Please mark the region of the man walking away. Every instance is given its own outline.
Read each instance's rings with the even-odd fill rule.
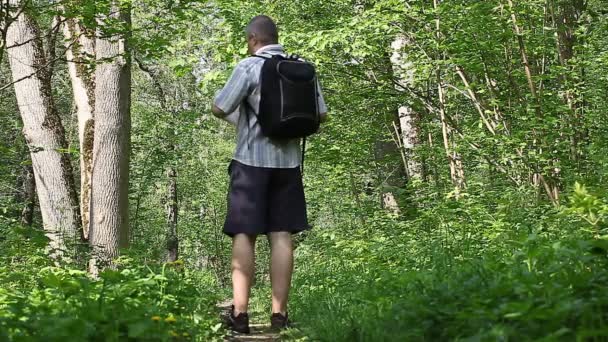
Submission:
[[[254,254],[256,237],[261,234],[267,235],[271,248],[272,311],[271,324],[273,330],[284,329],[288,323],[287,304],[293,269],[293,252],[292,235],[309,228],[300,166],[302,162],[301,158],[300,137],[311,133],[293,133],[310,122],[316,126],[327,119],[327,109],[311,65],[300,60],[288,57],[278,41],[278,30],[272,19],[266,16],[256,16],[251,20],[246,29],[249,57],[241,61],[236,67],[227,83],[216,97],[212,110],[214,115],[237,125],[238,133],[236,151],[229,167],[230,183],[228,199],[228,212],[223,231],[233,239],[232,265],[233,306],[227,321],[233,330],[242,333],[249,333],[248,305],[254,272]],[[266,118],[274,111],[270,109],[274,104],[282,106],[279,115],[286,115],[289,109],[296,108],[294,115],[285,116],[277,123],[286,124],[290,120],[305,120],[286,127],[280,127],[272,133]],[[269,89],[279,87],[296,87],[298,82],[289,82],[271,81],[272,72],[296,75],[300,80],[310,75],[314,77],[297,89],[281,88],[280,94],[272,94]],[[305,109],[307,99],[313,99],[314,103]],[[280,63],[269,69],[266,63]],[[297,91],[295,96],[289,96],[289,91]],[[303,113],[311,113],[310,120]],[[262,72],[264,76],[263,85],[261,80]],[[313,89],[310,94],[310,83]]]

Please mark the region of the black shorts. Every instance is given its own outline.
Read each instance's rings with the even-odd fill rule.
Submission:
[[[306,205],[301,173],[299,167],[287,169],[283,168],[266,168],[249,166],[233,160],[229,166],[230,184],[228,195],[228,210],[223,232],[230,236],[242,233],[253,236],[273,232],[286,231],[292,233],[297,233],[309,228],[307,217]]]

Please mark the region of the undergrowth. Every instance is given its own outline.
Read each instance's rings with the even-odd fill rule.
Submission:
[[[604,341],[608,340],[608,242],[607,225],[608,203],[603,197],[593,195],[578,185],[566,206],[556,208],[528,201],[529,193],[507,193],[494,202],[483,196],[464,195],[457,201],[452,198],[418,203],[416,211],[406,220],[372,210],[352,220],[341,220],[338,226],[321,226],[297,240],[296,267],[289,310],[295,328],[283,334],[284,340],[343,341]],[[0,245],[0,340],[23,341],[208,341],[219,340],[225,332],[219,323],[215,304],[229,296],[229,291],[220,288],[211,272],[197,271],[180,261],[167,264],[148,264],[135,255],[123,257],[117,261],[117,269],[104,271],[98,279],[91,279],[80,266],[53,266],[44,252],[44,238],[39,231],[3,224]],[[250,307],[253,323],[267,323],[270,311],[270,291],[267,277],[260,274]]]
[[[181,261],[165,264],[146,264],[133,257],[123,257],[117,261],[117,269],[108,269],[100,274],[98,279],[93,279],[80,269],[69,265],[60,267],[51,264],[44,252],[44,238],[39,230],[3,227],[0,258],[0,341],[208,341],[219,340],[223,333],[215,307],[218,300],[218,291],[212,276],[204,272],[193,272]]]
[[[369,217],[365,227],[356,226],[319,230],[298,249],[298,268],[294,282],[294,295],[291,305],[293,316],[312,340],[331,341],[523,341],[527,340],[608,341],[608,253],[608,242],[604,219],[607,206],[603,200],[595,197],[579,186],[566,207],[558,209],[526,205],[525,197],[517,194],[507,195],[501,205],[490,205],[482,198],[467,197],[459,201],[447,199],[437,205],[421,209],[414,219],[403,221],[381,216]]]

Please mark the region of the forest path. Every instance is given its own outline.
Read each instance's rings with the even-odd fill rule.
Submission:
[[[240,334],[231,332],[224,337],[224,341],[236,341],[240,342],[251,341],[281,341],[280,335],[276,333],[270,332],[270,324],[250,323],[251,334]]]
[[[258,322],[255,319],[250,322],[250,327],[251,331],[250,334],[241,334],[230,331],[228,333],[224,338],[224,341],[239,342],[258,341],[256,342],[265,341],[263,342],[272,341],[281,341],[280,334],[270,331],[270,325],[267,321],[266,323]],[[222,313],[229,312],[232,302],[229,300],[222,302],[218,303],[217,306]]]

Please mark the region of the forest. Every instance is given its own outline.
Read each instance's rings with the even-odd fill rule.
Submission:
[[[219,341],[232,339],[220,320],[218,306],[231,297],[230,278],[231,239],[222,233],[229,179],[227,169],[235,147],[235,128],[211,115],[212,99],[247,53],[244,28],[252,17],[265,13],[277,22],[283,47],[315,64],[331,119],[307,142],[304,181],[311,230],[295,236],[295,268],[289,307],[293,327],[277,335],[258,335],[260,341],[608,341],[608,1],[597,0],[0,0],[0,341]],[[256,274],[250,310],[253,323],[266,324],[270,308],[269,244],[261,237],[256,248]]]

